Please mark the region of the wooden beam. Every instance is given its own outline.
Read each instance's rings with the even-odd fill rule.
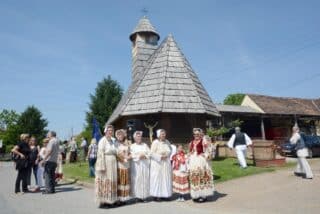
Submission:
[[[265,133],[265,129],[263,117],[261,117],[261,132],[262,140],[265,140],[266,138]]]

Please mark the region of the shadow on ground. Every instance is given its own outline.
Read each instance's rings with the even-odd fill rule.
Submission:
[[[56,187],[64,186],[69,185],[75,184],[77,181],[77,179],[76,179],[73,181],[65,182],[56,184]]]
[[[66,192],[77,191],[82,190],[82,188],[76,187],[58,187],[60,188],[56,188],[56,193]]]
[[[209,202],[214,202],[220,199],[221,198],[228,196],[226,195],[228,194],[217,192],[219,191],[215,191],[213,196],[208,197],[207,200]]]

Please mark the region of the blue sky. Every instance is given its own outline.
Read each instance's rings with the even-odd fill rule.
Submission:
[[[89,94],[94,92],[97,82],[109,74],[125,89],[129,86],[131,79],[131,44],[128,37],[142,15],[141,9],[145,7],[149,10],[148,17],[159,32],[162,40],[171,32],[215,103],[222,102],[225,96],[235,92],[264,94],[278,96],[313,98],[320,97],[318,86],[320,81],[320,1],[267,0],[263,1],[249,0],[174,1],[170,0],[154,1],[141,0],[133,1],[76,0],[72,1],[60,0],[51,1],[35,0],[22,1],[14,0],[0,0],[0,73],[1,77],[0,88],[0,110],[4,108],[21,112],[29,105],[34,105],[40,109],[49,122],[49,129],[55,129],[61,138],[69,137],[72,129],[74,133],[81,132],[85,122],[85,113],[88,109]]]

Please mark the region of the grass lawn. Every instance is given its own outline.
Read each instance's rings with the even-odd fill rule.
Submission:
[[[76,179],[80,181],[83,181],[93,183],[95,178],[89,177],[89,169],[88,162],[77,162],[75,163],[68,163],[63,165],[63,169],[64,177],[67,178],[72,179]]]
[[[294,163],[287,164],[283,167],[271,167],[267,168],[257,167],[253,166],[253,160],[247,160],[248,165],[248,169],[241,169],[239,166],[236,158],[220,158],[212,161],[212,165],[215,179],[215,182],[221,182],[237,178],[265,172],[269,172],[274,171],[278,169],[295,165]],[[76,163],[68,163],[63,166],[64,172],[64,177],[67,178],[76,179],[80,181],[88,182],[93,183],[94,179],[89,176],[88,162],[78,162]]]
[[[275,171],[277,169],[288,167],[295,165],[294,163],[287,164],[283,167],[257,167],[253,165],[253,161],[251,160],[247,160],[248,167],[245,169],[241,169],[238,164],[238,162],[236,158],[220,158],[212,161],[212,166],[214,174],[214,179],[216,183],[225,181],[237,178],[256,174]]]

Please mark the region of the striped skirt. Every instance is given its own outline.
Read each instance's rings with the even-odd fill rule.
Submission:
[[[184,172],[180,172],[179,170],[173,170],[173,192],[181,194],[185,194],[189,193],[190,190],[188,177],[188,173]]]
[[[118,168],[118,199],[123,202],[124,201],[126,201],[130,199],[130,168],[120,168],[122,167]]]

